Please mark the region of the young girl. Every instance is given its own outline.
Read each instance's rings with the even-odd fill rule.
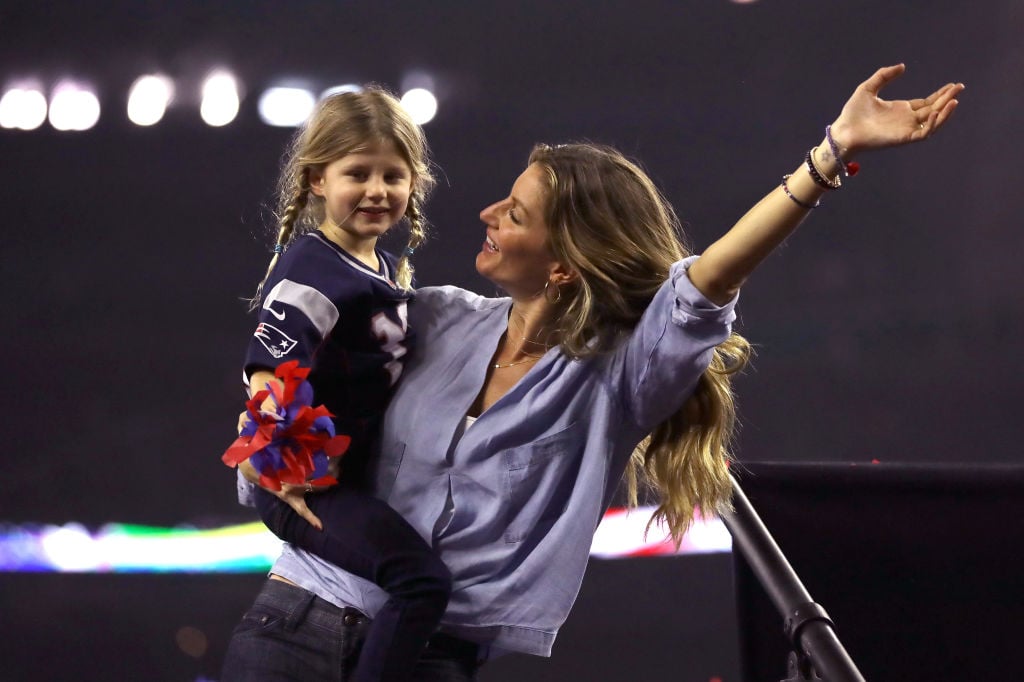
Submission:
[[[264,522],[278,537],[381,586],[391,597],[372,622],[351,680],[406,680],[446,608],[451,586],[450,573],[418,533],[384,502],[362,491],[363,468],[391,392],[400,375],[411,338],[407,330],[406,307],[411,287],[409,256],[425,236],[420,207],[432,183],[425,138],[393,96],[373,87],[359,93],[345,93],[325,98],[294,140],[278,185],[280,225],[270,266],[252,304],[260,316],[245,359],[245,374],[253,394],[275,381],[273,368],[292,359],[311,369],[307,379],[314,389],[314,403],[323,403],[335,416],[336,433],[351,437],[338,485],[306,498],[311,514],[298,515],[286,501],[314,490],[314,485],[284,486],[278,497],[261,489],[255,503]],[[377,247],[378,238],[403,219],[408,219],[411,234],[405,254],[398,262]],[[249,612],[240,628],[260,629],[295,614]],[[225,669],[225,679],[249,679],[263,668],[260,661],[250,661],[251,670]],[[338,603],[340,619],[360,618],[355,610]],[[241,467],[247,477],[259,476],[248,460]]]

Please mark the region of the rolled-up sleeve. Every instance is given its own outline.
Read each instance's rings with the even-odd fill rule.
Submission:
[[[236,482],[238,503],[244,506],[255,507],[255,486],[242,475],[241,471],[236,470]]]
[[[714,347],[726,340],[731,332],[738,295],[721,307],[708,300],[690,281],[687,271],[699,256],[693,256],[673,264],[666,282],[656,294],[638,324],[636,329],[613,362],[613,380],[621,382],[617,390],[638,426],[646,430],[651,429],[681,407],[710,363]]]

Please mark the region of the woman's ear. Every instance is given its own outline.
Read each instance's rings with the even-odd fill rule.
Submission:
[[[574,283],[578,280],[580,276],[578,271],[567,264],[560,262],[556,262],[552,267],[549,273],[549,280],[553,285],[561,286]]]

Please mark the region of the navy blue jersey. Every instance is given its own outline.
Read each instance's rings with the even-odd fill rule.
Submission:
[[[321,232],[300,236],[281,257],[266,281],[256,329],[250,341],[245,360],[246,377],[258,369],[271,369],[292,359],[311,369],[308,379],[314,390],[314,405],[322,403],[334,414],[337,433],[353,437],[346,461],[367,449],[376,434],[382,414],[402,371],[412,337],[407,326],[407,303],[411,294],[395,286],[395,263],[392,255],[377,251],[381,269],[377,273],[326,238]],[[253,393],[264,387],[252,386]]]

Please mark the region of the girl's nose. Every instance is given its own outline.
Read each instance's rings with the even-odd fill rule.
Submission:
[[[377,197],[382,197],[386,195],[386,186],[383,180],[383,178],[374,176],[368,180],[367,185],[366,192],[368,196]]]

